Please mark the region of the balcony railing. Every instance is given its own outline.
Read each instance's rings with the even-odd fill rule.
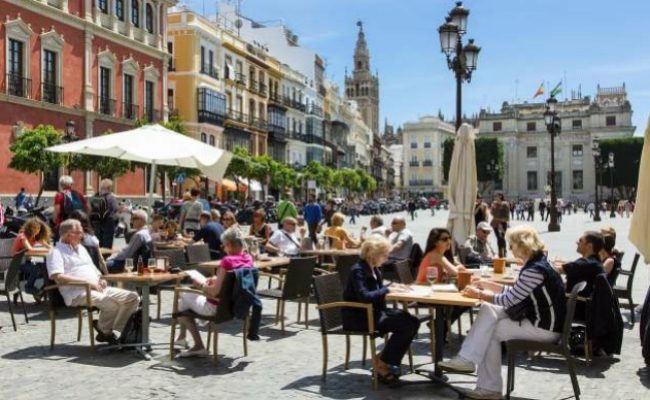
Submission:
[[[269,136],[270,137],[278,141],[285,141],[287,137],[286,132],[285,126],[281,126],[272,124],[268,124],[268,128]]]
[[[50,103],[55,104],[63,104],[63,99],[64,99],[63,95],[64,91],[63,87],[51,83],[45,82],[41,82],[41,101]]]
[[[138,112],[139,108],[138,105],[133,104],[131,103],[123,102],[122,105],[122,117],[126,119],[136,120],[138,117]]]
[[[321,137],[311,134],[307,134],[306,136],[305,134],[304,142],[311,144],[318,144],[323,145],[324,143],[324,139]]]
[[[204,64],[201,69],[201,73],[209,76],[215,79],[218,79],[218,73],[215,67],[213,66],[208,64]]]
[[[324,116],[323,115],[323,111],[322,107],[315,105],[311,105],[309,112],[310,114],[320,117]]]
[[[268,127],[265,119],[256,117],[255,117],[251,115],[248,118],[248,124],[251,126],[264,131],[267,131]]]
[[[433,162],[429,160],[425,160],[423,163],[424,168],[425,167],[429,167],[433,166]]]
[[[414,167],[419,167],[419,162],[417,161],[410,161],[409,164],[409,166]]]
[[[98,100],[98,104],[97,109],[100,114],[108,115],[110,116],[114,116],[115,114],[115,107],[116,101],[107,97],[99,97]]]
[[[304,112],[306,112],[306,105],[296,100],[292,100],[292,102],[291,107],[297,110]]]
[[[259,87],[258,93],[262,96],[266,96],[267,94],[267,85],[263,83],[260,82]]]
[[[247,80],[245,75],[243,73],[237,72],[234,75],[234,79],[236,83],[243,85],[246,85]]]
[[[274,103],[281,105],[285,104],[284,103],[282,97],[275,93],[269,95],[269,100]]]
[[[306,140],[306,136],[304,133],[294,130],[291,133],[291,137],[292,139],[301,141],[305,142]]]
[[[31,98],[31,79],[25,78],[22,75],[9,73],[11,74],[7,74],[6,83],[6,88],[7,94],[20,97]]]
[[[150,108],[146,108],[145,111],[145,118],[147,122],[152,123],[156,122],[160,120],[160,111],[156,109]]]
[[[200,109],[198,111],[198,123],[208,123],[220,126],[223,126],[225,118],[225,115],[206,110]]]
[[[249,79],[249,90],[254,91],[252,92],[257,92],[258,90],[258,82],[255,80],[251,79],[250,81]]]

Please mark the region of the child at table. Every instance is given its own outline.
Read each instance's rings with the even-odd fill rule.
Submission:
[[[27,220],[21,228],[19,233],[13,243],[11,251],[12,256],[24,251],[30,251],[37,247],[51,248],[50,243],[51,232],[49,227],[41,219],[33,217]],[[42,272],[42,263],[34,263],[31,261],[26,261],[21,266],[21,280],[26,280],[25,292],[32,294],[38,299],[44,282]]]
[[[244,249],[244,242],[241,233],[237,230],[227,230],[221,238],[226,256],[222,258],[216,276],[205,279],[193,279],[193,285],[201,290],[205,294],[181,293],[178,303],[178,312],[190,310],[198,314],[206,316],[215,315],[217,308],[216,299],[219,295],[221,284],[227,273],[236,269],[253,267],[253,258]],[[181,326],[179,335],[174,344],[184,347],[188,347],[186,336],[188,329],[192,337],[194,346],[178,354],[178,358],[207,356],[208,352],[204,346],[194,318],[187,316],[183,316],[178,319]]]

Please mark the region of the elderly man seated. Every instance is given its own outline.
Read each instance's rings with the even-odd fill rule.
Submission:
[[[152,248],[152,240],[150,232],[147,228],[147,213],[142,210],[135,210],[131,218],[131,224],[136,232],[132,236],[127,246],[120,251],[116,256],[108,260],[107,261],[107,268],[110,273],[117,273],[122,272],[126,259],[140,257],[147,258]],[[138,261],[135,258],[134,263]]]
[[[361,238],[364,239],[367,237],[375,235],[383,237],[386,237],[386,233],[387,229],[383,224],[383,220],[381,216],[377,215],[373,215],[370,220],[369,223],[370,230],[368,232],[366,227],[362,227],[362,234]]]
[[[410,258],[409,257],[413,246],[413,235],[406,227],[406,223],[404,217],[396,217],[392,220],[391,227],[391,232],[388,238],[391,245],[388,261],[393,262]]]
[[[280,255],[293,256],[298,256],[307,230],[304,227],[300,228],[300,238],[295,234],[297,222],[295,218],[291,217],[285,217],[282,222],[282,229],[274,232],[269,239],[265,247],[268,252]]]
[[[47,256],[47,269],[49,277],[61,286],[59,290],[67,306],[78,306],[85,305],[86,299],[86,290],[82,287],[64,285],[80,283],[91,285],[91,297],[93,305],[100,310],[99,320],[95,328],[99,331],[96,337],[97,342],[108,342],[115,345],[117,338],[114,331],[122,331],[128,319],[137,309],[139,302],[139,296],[134,292],[107,286],[106,281],[102,279],[90,256],[81,244],[84,232],[80,222],[76,220],[70,219],[61,223],[59,228],[60,240]]]
[[[488,240],[489,236],[492,231],[490,224],[486,222],[480,222],[476,228],[476,235],[471,235],[469,237],[461,248],[462,261],[466,265],[474,265],[487,263],[491,263],[496,256],[496,254],[492,248]]]

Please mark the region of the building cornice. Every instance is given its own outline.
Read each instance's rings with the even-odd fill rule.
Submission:
[[[90,21],[85,20],[78,16],[49,5],[35,1],[15,0],[4,0],[18,7],[28,10],[55,21],[80,30],[88,30],[94,35],[111,41],[140,52],[155,58],[163,58],[167,55],[166,51],[152,47],[146,44],[141,43],[121,34],[97,25]]]

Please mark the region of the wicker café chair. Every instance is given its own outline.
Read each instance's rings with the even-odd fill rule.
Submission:
[[[13,304],[10,295],[17,291],[17,294],[20,299],[25,319],[25,323],[30,323],[27,315],[23,298],[19,285],[19,278],[21,265],[23,261],[23,253],[21,252],[12,257],[8,268],[5,272],[4,281],[0,281],[0,295],[4,295],[7,299],[8,307],[11,318],[14,331],[17,331],[17,327],[14,315]]]

